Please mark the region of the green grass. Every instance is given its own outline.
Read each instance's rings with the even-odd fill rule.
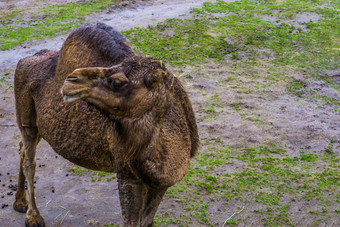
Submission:
[[[174,65],[180,65],[189,64],[202,61],[207,58],[220,59],[230,52],[234,52],[235,47],[224,40],[223,37],[215,37],[207,33],[210,22],[206,19],[198,18],[200,19],[189,19],[185,20],[177,19],[168,19],[163,23],[148,29],[142,29],[138,28],[124,33],[131,41],[133,43],[138,43],[138,50],[144,54],[151,54],[156,57],[170,62]]]
[[[332,49],[338,47],[336,40],[337,33],[338,18],[335,10],[320,8],[321,3],[310,6],[309,2],[299,1],[301,3],[296,5],[296,1],[284,1],[281,5],[270,4],[270,1],[262,1],[261,5],[250,1],[243,1],[231,3],[226,3],[222,1],[217,1],[218,4],[206,3],[204,8],[198,9],[192,11],[197,14],[196,18],[183,20],[179,19],[170,19],[154,27],[143,29],[138,28],[134,30],[125,32],[132,42],[137,44],[137,50],[145,54],[150,54],[167,61],[174,65],[178,65],[200,63],[210,59],[218,62],[227,56],[233,59],[237,58],[235,53],[240,52],[249,51],[250,58],[255,57],[259,54],[257,48],[264,48],[273,51],[276,61],[284,63],[298,63],[305,67],[310,64],[316,61],[320,64],[327,60],[319,56],[328,55],[333,57],[327,59],[328,65],[339,64],[336,60],[336,53],[339,51]],[[266,21],[257,17],[284,8],[285,14],[295,14],[299,12],[316,12],[325,18],[315,23],[308,23],[307,27],[311,30],[307,33],[301,32],[286,23],[276,26],[272,22]],[[217,17],[209,13],[225,13],[225,16]],[[305,55],[299,55],[301,51],[309,53]],[[287,15],[285,16],[280,14],[280,17],[290,17]],[[313,43],[318,43],[318,45],[310,45]],[[314,63],[311,67],[317,67]],[[314,55],[318,52],[318,56]]]
[[[306,87],[306,83],[302,81],[294,79],[293,81],[288,83],[287,85],[287,89],[290,91],[293,91],[300,90]]]
[[[116,174],[114,173],[99,171],[94,171],[90,170],[77,166],[70,168],[70,171],[82,177],[83,173],[92,173],[89,175],[91,178],[91,180],[92,182],[105,180],[108,182],[112,181],[112,180],[116,179]]]

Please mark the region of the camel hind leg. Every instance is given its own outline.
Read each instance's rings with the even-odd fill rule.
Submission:
[[[25,176],[23,172],[23,163],[25,155],[25,152],[24,147],[22,141],[21,141],[19,145],[20,145],[20,162],[18,179],[17,190],[15,194],[15,201],[13,205],[14,210],[21,213],[26,213],[26,212],[28,208],[28,202],[26,198],[25,185]]]
[[[40,140],[40,138],[37,127],[30,127],[24,126],[22,131],[21,129],[23,142],[24,150],[23,160],[21,166],[23,174],[27,181],[29,199],[28,204],[28,209],[26,213],[26,226],[34,226],[41,227],[45,225],[43,218],[41,217],[35,202],[34,185],[34,179],[36,163],[35,161],[36,147]],[[19,184],[23,182],[21,181]],[[20,172],[19,175],[20,178]]]
[[[27,208],[25,225],[31,227],[29,226],[41,227],[46,226],[42,217],[41,217],[36,205],[34,191],[34,179],[36,163],[35,161],[36,149],[37,145],[41,138],[39,134],[38,129],[36,123],[36,115],[34,102],[32,98],[28,95],[22,94],[24,93],[16,94],[17,120],[19,129],[20,129],[22,138],[21,154],[20,159],[20,166],[18,182],[18,190],[16,194],[16,200],[14,204],[14,209],[20,212],[24,212]],[[28,194],[29,197],[28,204],[27,203],[25,192],[25,179],[27,180]]]

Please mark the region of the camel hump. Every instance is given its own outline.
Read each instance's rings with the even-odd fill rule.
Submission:
[[[98,23],[94,26],[83,27],[85,29],[80,28],[80,30],[83,30],[85,34],[84,38],[96,47],[105,55],[112,59],[120,59],[122,55],[130,55],[134,53],[128,43],[128,41],[122,33],[107,25],[102,23]]]
[[[118,64],[128,57],[136,55],[135,54],[129,45],[127,40],[122,33],[107,25],[100,23],[93,25],[84,25],[71,32],[65,41],[60,51],[56,75],[62,82],[65,79],[66,75],[78,68],[91,67],[109,67]]]
[[[120,43],[127,42],[127,40],[124,35],[120,32],[117,31],[113,28],[103,23],[97,23],[95,27],[98,29],[100,29],[106,32],[112,37],[115,42],[119,44]]]

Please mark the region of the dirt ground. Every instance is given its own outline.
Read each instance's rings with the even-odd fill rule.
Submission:
[[[334,139],[333,147],[334,151],[340,151],[340,115],[333,113],[326,107],[321,108],[315,103],[305,101],[287,94],[283,90],[274,88],[267,94],[257,94],[235,93],[222,84],[216,83],[218,79],[224,80],[228,75],[215,73],[222,70],[228,71],[227,66],[216,63],[211,64],[211,68],[195,68],[175,69],[176,73],[185,75],[182,80],[190,95],[197,115],[200,137],[202,141],[214,141],[221,140],[232,146],[250,146],[276,140],[277,146],[287,149],[288,155],[292,157],[298,155],[300,150],[311,151],[322,151],[329,143],[329,137]],[[38,207],[48,226],[82,226],[112,224],[122,224],[121,212],[119,202],[117,181],[94,181],[92,173],[84,172],[81,176],[69,171],[76,166],[52,151],[46,142],[42,140],[37,149],[36,193]],[[17,181],[18,170],[19,166],[18,144],[20,140],[20,134],[16,124],[14,98],[12,83],[16,63],[21,58],[32,54],[43,48],[59,49],[66,36],[62,36],[54,39],[27,43],[12,50],[0,52],[0,73],[6,72],[7,78],[0,88],[0,205],[8,203],[9,207],[0,210],[0,226],[24,226],[25,214],[16,213],[11,207],[14,201],[14,196],[9,186]],[[100,21],[116,27],[120,30],[127,30],[133,27],[142,27],[155,24],[167,18],[178,17],[185,17],[191,8],[200,6],[205,1],[185,0],[161,0],[157,1],[137,1],[131,5],[110,9],[105,12],[96,14],[86,20],[91,23]],[[200,106],[205,105],[215,93],[219,94],[220,102],[229,107],[226,111],[220,111],[218,117],[210,121],[205,121],[203,117],[204,112]],[[13,8],[39,7],[53,2],[52,1],[18,0],[5,0],[0,3],[1,10]],[[291,75],[298,79],[304,80],[307,86],[340,100],[340,94],[321,81],[315,81],[302,78],[298,75]],[[251,124],[237,113],[236,106],[249,110],[249,116],[266,120],[261,124]],[[164,199],[158,210],[166,210],[170,212],[177,209],[175,201]],[[340,72],[329,72],[329,76],[335,80],[339,80]],[[219,170],[223,173],[243,170],[230,168]],[[69,2],[82,2],[83,0],[78,1],[56,0],[52,4]],[[204,71],[212,76],[198,76]],[[223,223],[222,219],[215,218],[217,222]],[[216,201],[216,208],[220,205]]]

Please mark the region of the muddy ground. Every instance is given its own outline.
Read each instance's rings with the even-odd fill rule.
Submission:
[[[227,66],[216,63],[212,63],[209,68],[199,68],[187,67],[183,69],[174,69],[181,78],[189,92],[197,115],[200,137],[203,142],[209,142],[213,144],[217,141],[221,141],[231,146],[253,146],[271,141],[276,141],[278,147],[284,147],[290,157],[298,155],[300,150],[323,152],[329,143],[329,138],[334,138],[333,149],[335,153],[340,151],[340,115],[333,112],[327,107],[321,107],[316,103],[308,102],[296,96],[289,95],[282,88],[273,88],[271,92],[259,94],[236,93],[224,84],[215,82],[225,80],[229,75],[216,73],[230,70]],[[81,177],[70,170],[76,167],[71,163],[54,153],[46,142],[42,140],[37,149],[36,193],[38,207],[48,226],[82,226],[112,224],[122,224],[121,212],[119,204],[117,181],[98,180],[99,176],[95,176],[89,172],[83,172]],[[19,157],[18,152],[20,135],[16,125],[14,99],[12,82],[16,63],[20,58],[30,55],[43,48],[54,49],[59,49],[66,36],[62,36],[54,39],[27,43],[12,50],[0,52],[0,73],[6,73],[6,79],[0,86],[0,204],[9,204],[8,208],[0,209],[0,226],[24,226],[25,214],[16,213],[11,207],[15,197],[11,194],[10,184],[15,184],[17,178]],[[167,18],[178,17],[186,17],[191,7],[198,7],[205,1],[183,0],[179,1],[161,0],[159,1],[138,1],[134,4],[112,9],[93,15],[86,20],[91,23],[99,21],[116,27],[120,30],[127,30],[134,27],[153,25]],[[209,121],[204,119],[205,112],[201,107],[207,104],[215,93],[219,94],[219,102],[228,107],[223,111],[217,110],[219,116]],[[340,94],[321,81],[315,81],[304,78],[300,75],[291,75],[306,82],[307,86],[316,89],[321,93],[340,100]],[[17,7],[38,7],[45,4],[49,1],[17,0],[0,2],[0,7],[4,9],[13,5]],[[178,209],[176,201],[164,198],[158,210],[171,212]],[[249,117],[265,119],[262,123],[250,123],[237,112],[235,105],[248,110]],[[219,213],[219,217],[215,221],[221,224],[233,212],[225,210]],[[221,169],[216,174],[231,172],[242,171],[242,163],[237,168]],[[334,71],[326,75],[339,82],[339,71]],[[336,226],[339,219],[330,220],[329,226]],[[217,201],[211,212],[217,211],[220,205]],[[52,2],[64,3],[72,1],[62,0]],[[203,71],[211,76],[201,76]]]

